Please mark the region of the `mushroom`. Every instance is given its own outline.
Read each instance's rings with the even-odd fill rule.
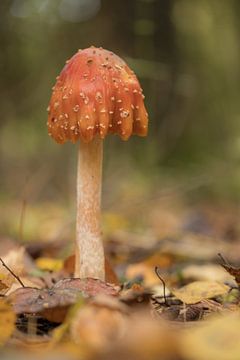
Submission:
[[[103,151],[103,139],[110,133],[119,135],[122,140],[127,140],[132,135],[147,136],[148,116],[143,102],[144,96],[136,76],[123,60],[112,52],[101,48],[92,47],[78,51],[66,64],[58,77],[52,93],[48,110],[48,133],[57,143],[62,144],[69,140],[74,143],[80,140],[78,155],[77,184],[76,248],[75,253],[75,277],[105,279],[104,252],[101,236],[100,216],[101,210],[102,157]]]

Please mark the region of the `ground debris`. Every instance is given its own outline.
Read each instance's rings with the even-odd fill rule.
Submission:
[[[230,264],[225,260],[221,254],[219,254],[220,260],[221,260],[220,264],[230,275],[234,277],[237,284],[240,288],[240,267],[235,267]]]
[[[28,287],[20,288],[9,295],[6,299],[13,307],[14,312],[17,314],[39,314],[50,321],[59,323],[63,322],[68,310],[70,306],[78,302],[79,300],[97,295],[99,293],[104,293],[108,295],[117,295],[119,288],[95,279],[63,279],[58,282],[50,289],[39,289]]]
[[[12,358],[27,359],[28,355],[37,359],[37,353],[43,358],[67,360],[71,359],[96,360],[126,359],[137,360],[156,360],[160,358],[168,360],[217,360],[228,359],[225,353],[219,354],[214,342],[219,342],[216,337],[227,343],[227,334],[238,341],[236,332],[239,314],[239,286],[240,270],[222,258],[221,267],[217,262],[217,252],[222,251],[233,261],[238,257],[238,245],[236,239],[231,243],[224,238],[214,238],[214,226],[206,227],[207,222],[184,227],[177,217],[175,224],[181,227],[171,227],[172,221],[168,216],[170,221],[168,229],[161,234],[161,226],[157,237],[144,233],[139,237],[137,233],[131,236],[131,231],[116,232],[105,245],[111,262],[106,262],[107,282],[94,279],[72,279],[74,268],[74,256],[59,255],[61,246],[52,245],[28,247],[31,257],[22,245],[18,249],[2,246],[4,251],[0,256],[13,273],[0,265],[0,295],[3,301],[6,318],[0,316],[0,329],[4,329],[0,336],[1,350],[10,349],[17,352],[17,357],[11,352]],[[233,353],[233,359],[239,360],[237,345],[232,345],[233,351],[226,346],[229,355]],[[213,330],[209,334],[211,342],[205,336],[209,325]],[[115,265],[114,270],[110,263]],[[234,328],[233,333],[229,326]],[[232,315],[236,317],[234,321]]]

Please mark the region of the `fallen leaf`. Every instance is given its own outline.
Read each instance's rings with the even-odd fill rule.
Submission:
[[[7,274],[0,274],[0,296],[2,296],[6,294],[8,292],[12,285],[15,279],[11,274],[5,275]]]
[[[29,287],[41,289],[44,285],[43,281],[39,278],[34,277],[30,276],[21,276],[21,280],[25,286],[25,287]],[[10,287],[5,294],[7,296],[9,295],[16,290],[20,288],[22,288],[22,286],[15,278],[11,276],[11,277],[13,280]]]
[[[64,320],[70,306],[82,299],[94,296],[100,293],[113,296],[117,295],[120,288],[96,279],[64,279],[55,284],[51,289],[39,289],[28,287],[20,288],[10,294],[7,298],[12,305],[15,313],[18,314],[36,314],[36,312],[50,321],[60,323]]]
[[[16,241],[12,239],[5,236],[0,235],[0,251],[1,257],[4,257],[8,252],[13,250],[14,249],[18,250],[20,246],[19,245]]]
[[[189,304],[194,304],[201,301],[201,300],[213,298],[217,296],[226,294],[230,289],[228,286],[217,282],[209,281],[195,281],[179,289],[172,289],[171,292],[179,299],[184,303]]]
[[[126,328],[126,316],[121,311],[107,307],[104,305],[100,306],[100,304],[97,306],[92,305],[88,305],[82,308],[76,313],[74,318],[70,326],[70,333],[73,340],[78,344],[89,347],[93,350],[103,350],[109,346],[113,342],[117,342]]]
[[[3,300],[0,300],[0,346],[3,346],[4,344],[9,338],[12,334],[14,330],[15,326],[16,315],[15,315],[11,306]]]
[[[156,275],[154,271],[154,267],[148,265],[143,262],[135,264],[133,264],[128,266],[126,272],[126,278],[130,281],[138,278],[143,280],[144,285],[150,287],[159,284],[159,280]]]
[[[130,317],[126,328],[117,344],[108,351],[110,356],[106,359],[112,359],[111,354],[118,354],[118,359],[136,359],[140,360],[175,359],[179,359],[178,353],[178,336],[173,328],[170,328],[169,324],[162,319],[152,319],[149,315],[148,311],[141,311],[135,313]]]
[[[231,265],[223,258],[221,254],[219,254],[221,261],[220,265],[232,276],[235,278],[236,283],[240,286],[240,269],[239,267],[235,267]]]
[[[53,331],[51,343],[51,347],[56,347],[54,346],[58,345],[69,342],[69,331],[72,321],[75,317],[76,312],[84,305],[84,301],[80,300],[72,306],[69,309],[64,320],[64,322]]]
[[[98,307],[103,307],[108,308],[112,310],[117,310],[122,312],[123,313],[128,314],[129,312],[129,307],[124,304],[119,298],[103,294],[99,294],[92,298],[88,303]]]
[[[135,310],[143,307],[147,305],[148,307],[152,293],[148,290],[141,286],[137,284],[133,284],[131,288],[121,291],[120,296],[121,301],[129,306],[133,306]]]
[[[164,319],[172,321],[187,322],[192,321],[196,321],[205,318],[213,313],[219,313],[225,311],[224,306],[215,301],[211,300],[203,300],[195,304],[188,305],[184,303],[176,303],[176,301],[171,304],[171,298],[167,299],[167,303],[158,302],[153,297],[151,303],[153,310],[152,314]]]
[[[184,268],[181,273],[184,278],[184,279],[201,280],[223,282],[233,282],[231,276],[223,269],[216,264],[206,264],[204,265],[189,265]]]
[[[4,262],[13,272],[14,273],[19,276],[29,273],[34,270],[36,269],[36,267],[33,261],[30,256],[26,252],[24,247],[19,247],[21,248],[11,250],[2,257],[2,259]],[[9,271],[1,264],[0,265],[0,270],[2,274],[4,274],[8,275]]]
[[[65,318],[68,309],[72,305],[79,301],[84,295],[80,292],[76,290],[67,288],[63,289],[40,289],[28,288],[26,287],[18,289],[7,297],[7,300],[12,304],[14,312],[17,314],[39,314],[49,320],[54,322],[61,323]]]
[[[8,288],[8,287],[1,279],[0,281],[0,295],[4,295]]]
[[[161,269],[165,268],[169,268],[174,262],[174,258],[172,255],[168,254],[162,254],[161,250],[157,252],[155,252],[155,253],[144,260],[144,263],[150,267],[153,268],[157,266],[161,268]]]
[[[181,340],[181,347],[182,357],[187,360],[234,360],[239,360],[240,348],[240,335],[239,331],[240,323],[240,316],[239,312],[235,312],[232,314],[223,316],[220,318],[213,318],[201,323],[201,326],[187,330],[182,335]]]
[[[35,260],[37,267],[41,270],[54,271],[58,271],[62,270],[63,266],[63,262],[61,259],[57,259],[45,257],[41,257],[37,259],[36,258],[36,262]]]

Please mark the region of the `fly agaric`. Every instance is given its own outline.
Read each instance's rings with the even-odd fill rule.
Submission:
[[[53,89],[48,111],[48,133],[58,143],[62,144],[69,140],[74,143],[80,140],[78,156],[77,185],[76,247],[75,256],[75,277],[105,279],[104,252],[101,236],[100,216],[101,196],[103,140],[107,134],[118,134],[122,140],[127,140],[132,135],[147,136],[148,116],[143,102],[144,96],[136,76],[123,60],[112,52],[101,48],[92,47],[78,51],[66,64],[58,77]]]

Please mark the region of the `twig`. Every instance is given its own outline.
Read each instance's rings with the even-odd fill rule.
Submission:
[[[8,267],[2,259],[0,256],[0,262],[2,263],[2,267],[3,265],[10,273],[20,284],[24,289],[25,286],[19,277]]]
[[[223,257],[221,253],[218,253],[218,255],[223,264],[230,265],[228,261]]]
[[[155,270],[155,272],[158,278],[159,278],[163,285],[163,294],[165,305],[168,306],[168,304],[166,294],[166,286],[165,282],[162,278],[159,273],[159,269],[156,265]]]

